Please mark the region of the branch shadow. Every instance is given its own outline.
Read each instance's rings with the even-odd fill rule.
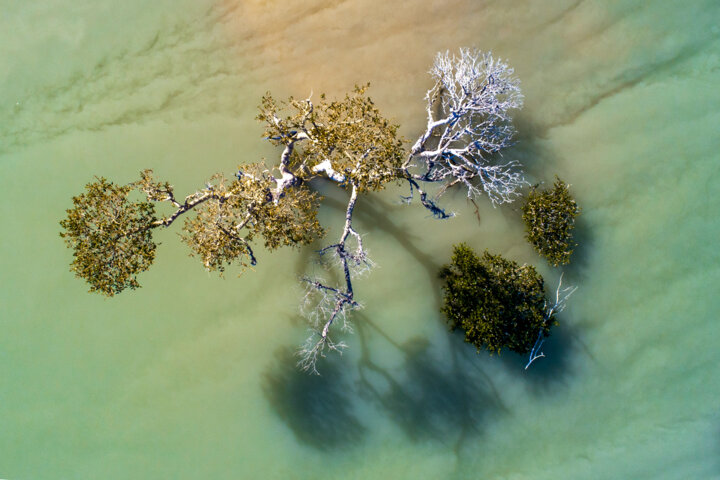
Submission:
[[[394,341],[361,312],[355,312],[357,332],[361,347],[361,357],[357,364],[359,379],[352,396],[370,400],[414,442],[436,440],[446,443],[454,441],[457,449],[464,438],[481,435],[486,423],[498,415],[508,413],[489,375],[484,372],[473,347],[465,343],[462,334],[446,334],[448,347],[446,355],[440,355],[426,337],[418,337],[401,344]],[[501,368],[520,378],[534,394],[546,394],[568,384],[574,372],[572,358],[582,346],[577,333],[569,324],[562,323],[554,328],[544,347],[546,357],[536,362],[526,372],[527,357],[504,351],[499,358]],[[354,214],[363,231],[381,231],[394,239],[427,273],[438,312],[442,304],[441,282],[437,274],[441,263],[417,246],[419,239],[391,219],[388,212],[408,206],[395,205],[374,196],[364,196]],[[576,226],[575,235],[580,245],[575,252],[566,276],[573,282],[580,279],[586,271],[592,238],[590,228],[581,215]],[[371,331],[382,337],[403,354],[402,367],[387,368],[374,359],[368,339]],[[323,206],[343,213],[347,205],[339,194],[325,195]],[[299,276],[308,271],[313,250],[307,247],[296,264]],[[522,223],[519,208],[512,208],[512,217]],[[289,420],[298,424],[300,412],[296,410]],[[533,149],[525,147],[525,155],[533,156]],[[320,439],[314,438],[305,443],[318,443]],[[322,370],[323,376],[336,374]]]
[[[542,395],[551,393],[555,394],[560,389],[567,386],[570,380],[574,376],[576,363],[573,359],[582,354],[586,355],[594,361],[593,355],[582,341],[576,328],[564,322],[552,327],[550,336],[546,339],[541,350],[546,356],[535,360],[526,371],[525,367],[528,361],[528,355],[522,355],[507,351],[502,351],[499,356],[500,361],[508,371],[517,377],[522,377],[532,393]]]
[[[577,217],[573,233],[573,241],[577,244],[570,258],[570,263],[562,268],[568,275],[569,284],[577,284],[587,277],[591,258],[591,254],[594,249],[594,236],[590,225],[582,213]]]
[[[503,155],[519,161],[523,166],[529,182],[533,185],[542,184],[542,187],[548,187],[554,183],[555,174],[566,182],[570,181],[563,172],[548,171],[547,165],[552,164],[557,155],[550,149],[544,137],[547,132],[525,115],[520,115],[515,121],[519,133],[516,145],[509,148]],[[576,219],[573,235],[573,241],[577,244],[571,257],[569,265],[562,267],[567,272],[571,281],[578,282],[584,278],[587,273],[591,253],[594,246],[594,235],[591,227],[582,211]],[[571,180],[570,193],[577,199],[577,191],[573,191]],[[520,208],[518,208],[517,221],[522,222]],[[583,208],[582,202],[578,201],[579,207]]]
[[[544,347],[545,357],[535,362],[528,370],[524,369],[528,357],[505,351],[500,354],[501,364],[517,376],[522,376],[532,391],[541,394],[545,393],[567,383],[573,372],[571,357],[582,346],[577,331],[566,322],[562,322],[552,329],[552,335],[546,341]],[[416,238],[390,220],[384,212],[394,208],[408,208],[404,206],[392,205],[378,198],[364,198],[356,213],[360,222],[370,231],[379,230],[393,237],[426,271],[433,293],[436,311],[440,310],[442,303],[441,281],[437,274],[442,265],[415,245]],[[587,268],[589,252],[591,248],[592,237],[588,223],[580,215],[574,234],[579,245],[574,252],[571,264],[563,267],[569,284],[576,284],[581,280]],[[443,362],[427,363],[428,375],[420,376],[413,366],[418,364],[423,355],[396,343],[396,347],[416,359],[407,365],[408,372],[412,371],[413,382],[431,384],[435,381],[433,375],[439,374],[438,379],[447,377],[449,372],[439,372],[436,367]],[[448,340],[453,346],[454,355],[467,355],[461,352],[470,352],[470,356],[465,356],[465,362],[479,368],[474,348],[464,342],[462,331],[457,334],[448,334]],[[325,202],[330,208],[344,210],[345,204],[336,199],[326,198]],[[444,388],[456,399],[464,397],[458,393],[459,385],[445,385]],[[356,312],[357,326],[370,321],[363,314]],[[429,425],[424,428],[421,421],[413,423],[421,430],[432,431]],[[414,343],[428,347],[429,343],[427,339],[417,339]],[[451,373],[459,376],[461,383],[466,372],[459,371]],[[378,368],[370,362],[365,365]],[[518,213],[516,221],[522,221]],[[396,391],[399,399],[402,392]],[[442,321],[442,328],[447,328]],[[374,329],[380,330],[375,324]],[[302,267],[298,262],[298,269]]]
[[[355,414],[352,388],[346,378],[344,369],[339,365],[337,355],[325,358],[322,367],[322,376],[311,375],[298,369],[292,349],[282,348],[276,352],[274,362],[264,371],[262,379],[262,390],[273,411],[293,433],[299,443],[323,451],[342,449],[360,443],[367,430]]]
[[[442,301],[440,290],[440,280],[438,274],[441,265],[430,255],[418,248],[415,243],[420,239],[399,226],[390,219],[388,212],[394,209],[411,207],[403,205],[394,205],[375,197],[365,195],[358,203],[353,217],[363,226],[362,232],[380,231],[392,237],[417,263],[423,267],[432,286],[435,303],[439,312]],[[344,212],[347,205],[337,198],[326,196],[322,204],[329,208]],[[303,267],[298,262],[299,271],[304,273]],[[428,220],[432,221],[443,221],[441,220]],[[306,269],[308,264],[304,264]]]
[[[441,354],[434,352],[430,341],[424,337],[415,337],[402,344],[395,342],[373,322],[365,316],[358,324],[358,335],[361,345],[361,357],[357,365],[359,374],[358,388],[361,395],[371,401],[413,442],[434,441],[453,446],[457,455],[466,439],[481,435],[487,422],[507,411],[489,376],[485,374],[476,362],[470,362],[457,347],[457,343],[449,342],[448,351]],[[386,340],[404,355],[402,364],[394,369],[384,367],[374,360],[369,347],[369,337],[373,332]]]

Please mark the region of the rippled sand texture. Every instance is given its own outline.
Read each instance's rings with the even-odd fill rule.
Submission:
[[[11,479],[241,478],[544,479],[699,479],[720,477],[718,265],[720,195],[720,5],[715,1],[588,1],[308,2],[240,1],[75,2],[46,0],[5,4],[0,15],[0,239],[0,477]],[[550,181],[556,173],[570,183],[583,209],[579,230],[580,247],[564,277],[580,287],[546,347],[547,356],[525,373],[521,357],[478,355],[442,324],[436,271],[459,240],[537,265],[553,286],[560,273],[547,267],[524,242],[517,207],[494,209],[481,200],[477,214],[459,193],[446,199],[458,218],[443,222],[431,220],[420,207],[398,205],[399,188],[363,200],[356,212],[365,241],[380,268],[356,284],[357,294],[368,307],[357,316],[348,352],[322,364],[322,377],[309,377],[293,368],[293,352],[306,334],[298,313],[297,276],[312,270],[313,249],[260,253],[257,271],[221,279],[207,274],[179,243],[175,231],[161,232],[157,264],[140,278],[143,288],[108,300],[93,296],[66,270],[71,257],[57,236],[58,223],[73,196],[96,174],[124,183],[148,166],[187,193],[215,172],[279,154],[259,138],[261,130],[253,119],[260,96],[268,89],[280,95],[343,94],[357,83],[372,82],[372,97],[411,139],[424,124],[422,96],[430,84],[427,72],[436,50],[477,46],[509,60],[521,78],[527,106],[517,115],[518,143],[505,156],[524,162],[530,182]],[[328,189],[321,217],[333,237],[338,231],[344,193]]]

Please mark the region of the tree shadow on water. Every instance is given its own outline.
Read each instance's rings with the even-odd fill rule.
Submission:
[[[576,219],[573,234],[573,240],[576,245],[570,258],[570,264],[562,267],[563,271],[567,272],[567,280],[574,284],[580,283],[587,275],[589,269],[590,259],[590,255],[593,250],[594,244],[594,238],[590,224],[581,213]]]
[[[413,338],[402,344],[396,343],[368,318],[363,318],[358,324],[358,333],[361,343],[362,355],[358,365],[360,379],[358,383],[359,393],[376,403],[386,416],[413,442],[437,441],[454,447],[457,454],[466,438],[481,435],[485,423],[498,414],[506,411],[489,377],[475,364],[467,362],[453,344],[440,354],[434,352],[429,341],[423,337]],[[383,367],[373,359],[370,352],[368,338],[373,333],[382,336],[404,355],[401,366],[396,368]]]
[[[576,329],[566,323],[563,322],[552,328],[550,337],[546,338],[541,350],[546,356],[535,360],[526,370],[525,367],[529,358],[528,354],[522,355],[507,351],[501,352],[499,359],[509,372],[518,377],[522,377],[531,392],[539,394],[545,394],[558,391],[566,386],[574,375],[574,367],[578,354],[584,354],[594,360],[590,352],[580,338]]]
[[[417,264],[422,266],[432,287],[433,298],[438,310],[442,302],[440,287],[441,283],[438,273],[442,264],[442,259],[438,259],[423,251],[423,240],[417,235],[397,224],[392,219],[397,216],[389,215],[388,212],[396,212],[412,207],[402,204],[393,204],[368,194],[359,202],[354,215],[360,225],[358,229],[362,234],[380,231],[391,237],[414,259]],[[338,211],[344,211],[346,204],[338,199],[327,196],[323,201],[323,205]],[[312,266],[312,261],[303,263],[297,262],[297,272],[299,276],[306,275]],[[449,220],[428,219],[428,222],[433,221],[441,222]]]
[[[552,143],[547,139],[547,130],[529,117],[525,115],[520,115],[514,120],[518,131],[517,144],[504,151],[501,157],[493,157],[497,162],[502,158],[507,158],[518,161],[523,165],[523,169],[526,173],[526,180],[542,189],[551,187],[556,175],[564,181],[570,184],[570,193],[577,201],[582,213],[576,218],[573,234],[573,241],[577,244],[570,259],[570,264],[561,268],[567,272],[567,280],[574,283],[578,283],[584,279],[587,273],[590,257],[594,244],[593,230],[583,211],[583,192],[579,191],[573,187],[573,178],[568,178],[568,172],[556,169],[556,167],[548,168],[548,165],[556,165],[559,154],[555,150]],[[517,214],[508,216],[517,222],[522,223],[522,214],[521,209],[524,199],[519,199],[508,207]],[[537,258],[540,262],[545,260]]]
[[[276,354],[275,362],[263,373],[262,386],[265,396],[276,415],[287,425],[300,443],[324,451],[348,447],[358,443],[364,436],[366,429],[355,415],[351,388],[342,371],[349,366],[338,365],[338,356],[328,357],[323,363],[320,376],[301,371],[296,365],[297,360],[290,348],[282,348]]]

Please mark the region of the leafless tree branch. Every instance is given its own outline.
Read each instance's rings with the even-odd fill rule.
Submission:
[[[353,228],[352,219],[358,195],[358,185],[353,184],[345,215],[345,224],[338,243],[323,248],[318,253],[322,256],[329,255],[333,256],[342,273],[344,282],[342,286],[331,286],[316,278],[303,278],[306,288],[305,302],[306,308],[304,313],[310,322],[312,333],[298,352],[300,359],[298,364],[303,370],[317,373],[317,359],[324,357],[326,352],[331,350],[340,351],[347,346],[342,342],[335,342],[330,335],[330,329],[335,322],[340,320],[344,331],[351,331],[352,327],[348,319],[348,312],[362,307],[354,298],[352,279],[372,269],[373,264],[364,248],[361,235]],[[354,247],[349,244],[350,239],[354,240]]]
[[[552,322],[554,315],[561,313],[565,309],[567,300],[577,290],[578,286],[571,286],[562,288],[562,281],[564,273],[561,274],[555,296],[554,302],[550,303],[546,302],[546,309],[545,320],[546,324]],[[529,359],[525,367],[526,371],[534,361],[545,356],[541,349],[545,339],[543,329],[538,332],[538,337],[529,355]]]
[[[493,58],[492,54],[472,49],[460,49],[459,54],[439,53],[430,72],[436,83],[426,94],[427,108],[427,123],[425,132],[415,142],[403,167],[404,177],[418,190],[417,182],[456,184],[460,183],[466,187],[468,197],[472,199],[485,193],[494,205],[511,202],[519,195],[518,190],[526,183],[516,161],[492,164],[487,157],[511,145],[514,133],[511,112],[522,107],[523,98],[513,70],[502,60]],[[422,204],[435,215],[444,218],[438,211],[436,203],[421,197]]]

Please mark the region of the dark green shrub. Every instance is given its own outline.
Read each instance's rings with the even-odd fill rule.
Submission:
[[[439,275],[444,282],[444,304],[442,309],[452,329],[461,328],[465,333],[465,340],[479,349],[483,348],[498,353],[503,347],[523,355],[531,350],[540,332],[547,336],[554,319],[546,317],[543,277],[531,266],[523,265],[486,252],[479,258],[467,244],[455,245],[451,263],[442,267]]]
[[[538,191],[535,187],[530,192],[526,201],[522,208],[524,221],[526,226],[526,237],[540,255],[544,256],[552,266],[557,266],[569,263],[573,249],[576,245],[573,240],[572,233],[576,217],[580,214],[580,209],[570,194],[567,185],[557,177],[552,189]]]

